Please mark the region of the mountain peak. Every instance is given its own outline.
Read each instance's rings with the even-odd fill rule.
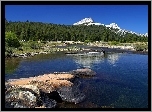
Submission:
[[[110,27],[116,29],[120,29],[120,28],[116,23],[112,23],[109,25],[105,25],[106,27]]]
[[[86,25],[104,25],[100,23],[95,23],[91,17],[87,18],[85,18],[81,20],[76,23],[72,24],[75,25],[83,25],[81,24]]]
[[[87,17],[89,18],[85,18],[73,24],[74,25],[88,25],[86,26],[91,25],[103,25],[107,27],[108,28],[118,29],[118,31],[114,33],[120,33],[120,35],[123,35],[127,33],[127,32],[130,33],[134,34],[148,37],[148,36],[147,32],[146,34],[139,34],[132,31],[129,31],[121,29],[116,23],[110,23],[110,25],[106,25],[99,23],[95,23],[91,17]]]
[[[79,21],[78,22],[73,24],[74,25],[78,25],[90,23],[94,23],[93,22],[92,18],[88,17],[90,18],[85,18]]]

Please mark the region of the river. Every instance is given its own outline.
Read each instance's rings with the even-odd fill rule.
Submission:
[[[87,56],[67,55],[63,53],[54,53],[50,54],[43,54],[37,55],[33,57],[23,58],[5,59],[5,80],[19,78],[25,78],[55,72],[66,72],[80,68],[85,67],[91,68],[93,70],[98,74],[95,77],[89,78],[80,79],[81,83],[81,89],[85,94],[87,96],[85,101],[79,104],[74,104],[64,103],[64,107],[79,107],[84,108],[93,107],[97,107],[107,106],[117,108],[148,108],[148,55],[135,54],[127,53],[107,53],[104,55]]]

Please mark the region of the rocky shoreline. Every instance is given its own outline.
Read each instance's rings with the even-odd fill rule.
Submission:
[[[116,52],[121,53],[126,53],[124,52],[128,53],[139,54],[143,54],[147,55],[148,53],[148,51],[138,51],[125,49],[115,48],[101,47],[105,52],[114,52],[118,53]]]
[[[11,79],[5,82],[5,108],[58,108],[58,103],[64,102],[68,102],[76,104],[82,102],[86,97],[84,93],[80,91],[79,87],[81,83],[80,81],[79,83],[79,78],[82,78],[83,74],[86,78],[88,76],[90,77],[96,75],[96,73],[90,69],[86,68],[84,69],[79,69],[68,72],[56,73],[40,75],[40,76],[26,78],[16,79]]]
[[[146,54],[147,56],[148,52],[149,51],[137,51],[133,49],[127,49],[127,47],[122,49],[122,48],[113,47],[109,47],[101,46],[103,47],[97,46],[91,46],[87,48],[76,49],[72,49],[68,50],[63,48],[59,48],[55,51],[57,52],[61,52],[59,51],[64,52],[66,53],[64,54],[73,54],[91,52],[95,52],[93,51],[97,52],[101,52],[105,53],[112,52],[125,53],[123,52],[138,54]],[[15,54],[15,53],[10,56],[6,56],[5,58],[13,58],[11,57],[23,58],[32,57],[39,54],[47,54],[52,52],[34,52],[36,53],[32,52],[28,52],[30,53]]]

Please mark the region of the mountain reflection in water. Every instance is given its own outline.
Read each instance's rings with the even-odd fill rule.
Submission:
[[[97,64],[101,63],[105,61],[104,58],[107,58],[107,60],[111,65],[115,65],[116,61],[118,61],[118,60],[121,55],[121,53],[113,53],[109,54],[105,54],[107,55],[102,54],[98,54],[90,56],[92,55],[89,55],[85,54],[87,55],[76,55],[78,54],[69,55],[67,56],[73,57],[73,59],[77,65],[79,69],[80,68],[85,67],[87,68],[91,68],[93,64]]]

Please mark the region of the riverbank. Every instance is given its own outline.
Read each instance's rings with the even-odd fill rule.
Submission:
[[[95,42],[86,44],[88,45],[95,48],[102,48],[104,51],[109,52],[127,52],[141,54],[148,54],[148,42],[143,42],[129,43],[119,43],[115,44],[112,42],[97,42],[99,41]]]
[[[96,49],[102,48],[100,49],[103,49],[106,53],[110,52],[119,53],[129,53],[138,54],[142,54],[147,55],[148,53],[148,51],[139,51],[126,49],[115,48],[101,47],[90,47]]]
[[[140,42],[134,43],[121,43],[114,45],[113,46],[112,42],[97,42],[87,43],[81,42],[67,41],[63,42],[57,41],[55,42],[47,42],[44,44],[38,49],[32,49],[27,45],[31,45],[29,44],[27,44],[22,47],[23,48],[18,49],[14,49],[11,54],[6,54],[5,57],[8,58],[15,57],[19,57],[24,58],[37,55],[38,54],[45,54],[57,52],[73,53],[80,52],[85,52],[87,48],[93,48],[95,52],[95,48],[97,49],[101,48],[103,50],[101,51],[110,52],[128,52],[140,54],[148,54],[148,43],[138,43]],[[28,47],[24,47],[24,46],[28,46]],[[80,44],[81,46],[81,47],[79,46]],[[40,43],[39,41],[38,43]]]

